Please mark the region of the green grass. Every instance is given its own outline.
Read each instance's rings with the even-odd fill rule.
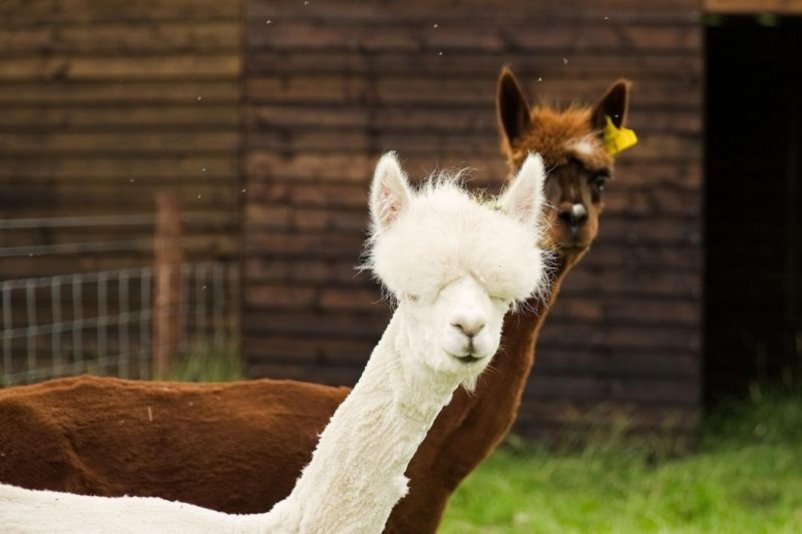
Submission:
[[[542,448],[504,446],[474,472],[452,498],[441,532],[446,534],[495,533],[637,533],[641,532],[680,533],[802,533],[802,393],[766,394],[756,389],[750,401],[729,404],[716,410],[704,423],[700,444],[695,453],[678,458],[655,458],[654,452],[617,439],[610,443],[593,443],[580,450],[548,451]]]
[[[242,368],[241,359],[236,348],[236,342],[227,347],[217,348],[202,344],[197,344],[188,350],[187,355],[173,364],[170,370],[163,379],[175,381],[208,382],[222,382],[240,380],[244,379]]]

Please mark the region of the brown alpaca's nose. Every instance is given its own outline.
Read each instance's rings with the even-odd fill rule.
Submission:
[[[580,227],[587,221],[588,215],[586,207],[581,203],[563,203],[561,207],[558,217],[568,225],[574,228]]]

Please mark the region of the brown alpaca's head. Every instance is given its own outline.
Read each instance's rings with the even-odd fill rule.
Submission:
[[[572,106],[561,111],[536,103],[531,108],[513,73],[506,66],[501,73],[498,84],[497,105],[502,141],[502,151],[506,154],[512,173],[517,171],[529,152],[538,152],[542,157],[549,172],[545,185],[545,194],[548,204],[546,218],[549,224],[548,244],[558,256],[570,264],[581,258],[597,236],[599,216],[603,208],[603,190],[613,171],[613,157],[604,147],[604,132],[607,116],[618,129],[625,123],[630,83],[625,80],[617,80],[593,107]]]

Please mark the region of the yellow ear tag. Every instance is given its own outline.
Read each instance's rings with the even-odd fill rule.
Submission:
[[[609,116],[605,116],[606,124],[603,134],[603,140],[605,149],[610,155],[614,155],[631,147],[637,143],[637,137],[633,130],[622,127],[620,129],[616,127]]]

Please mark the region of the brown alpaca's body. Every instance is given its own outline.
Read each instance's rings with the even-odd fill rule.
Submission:
[[[0,391],[0,481],[29,488],[99,494],[159,496],[233,513],[264,512],[289,493],[301,469],[309,460],[318,435],[349,389],[285,381],[261,380],[228,384],[139,383],[114,379],[82,377]],[[594,108],[573,108],[560,113],[544,106],[530,109],[511,72],[504,70],[499,81],[499,109],[504,151],[514,172],[529,151],[539,151],[552,171],[546,183],[546,198],[555,209],[549,213],[551,243],[557,258],[548,302],[531,302],[531,309],[506,316],[500,351],[471,396],[459,389],[435,423],[407,470],[411,490],[393,511],[385,531],[397,533],[434,533],[451,494],[465,476],[492,452],[513,425],[533,362],[536,337],[565,276],[587,251],[597,232],[604,181],[611,173],[612,158],[601,148],[600,120],[611,115],[619,127],[625,119],[628,84],[617,82]],[[575,151],[576,140],[589,141]]]
[[[303,466],[309,462],[320,432],[351,389],[280,380],[260,380],[220,384],[200,384],[135,381],[84,376],[0,390],[0,481],[33,489],[47,489],[108,496],[134,495],[163,497],[228,512],[264,512],[289,494]]]

